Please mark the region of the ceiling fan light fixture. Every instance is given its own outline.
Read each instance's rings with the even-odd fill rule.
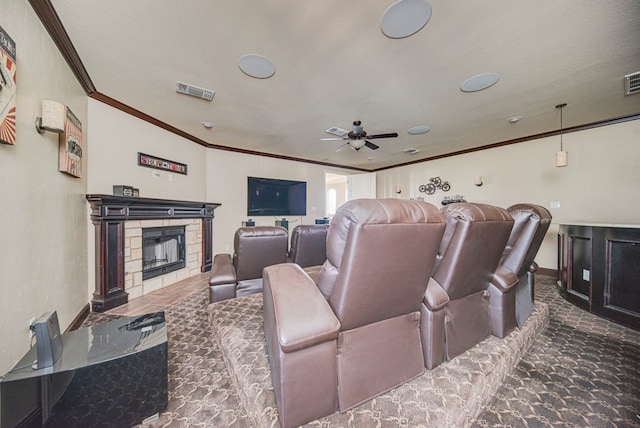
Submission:
[[[496,84],[500,78],[499,74],[494,72],[484,73],[476,75],[468,79],[461,84],[460,89],[464,92],[475,92],[483,90],[488,88]]]
[[[272,77],[275,73],[276,69],[272,61],[263,56],[255,54],[247,54],[239,58],[238,65],[240,70],[248,76],[260,79],[264,79]]]
[[[381,30],[387,37],[396,39],[408,37],[420,31],[429,21],[432,13],[432,9],[430,3],[425,0],[398,0],[386,9],[383,15],[381,23]]]
[[[349,141],[349,145],[351,145],[351,147],[357,150],[358,150],[365,146],[365,140],[357,139],[358,140],[353,140]]]
[[[426,133],[430,131],[431,127],[427,125],[418,125],[420,126],[415,126],[409,129],[408,133],[412,135],[418,135]]]

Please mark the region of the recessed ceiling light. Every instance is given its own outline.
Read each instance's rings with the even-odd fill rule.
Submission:
[[[517,115],[519,116],[514,116],[509,118],[508,121],[510,123],[515,123],[521,120],[522,118],[522,116],[521,116]]]
[[[369,156],[367,159],[370,161],[372,161],[374,158],[375,157]]]
[[[208,121],[205,121],[201,122],[202,126],[208,129],[209,129],[213,127],[213,123]]]
[[[431,127],[427,125],[418,125],[420,126],[415,126],[409,129],[408,133],[412,135],[416,135],[423,134],[429,131],[430,131]]]
[[[238,65],[242,72],[243,72],[249,76],[262,79],[268,78],[274,75],[276,70],[275,65],[270,60],[263,56],[255,54],[249,54],[242,56],[239,60]]]
[[[463,82],[460,88],[463,92],[473,92],[483,90],[488,88],[492,86],[497,83],[500,77],[498,73],[483,73],[472,77]]]
[[[391,38],[404,38],[413,35],[424,27],[430,19],[432,11],[431,5],[425,0],[399,0],[387,8],[383,15],[381,23],[381,29],[384,34]]]

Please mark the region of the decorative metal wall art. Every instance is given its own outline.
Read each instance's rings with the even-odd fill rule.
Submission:
[[[448,192],[451,188],[451,187],[448,181],[444,181],[439,177],[430,178],[430,182],[426,184],[419,186],[419,191],[426,194],[431,195],[435,193],[439,189],[444,192]]]

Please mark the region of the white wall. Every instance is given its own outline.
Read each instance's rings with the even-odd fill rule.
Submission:
[[[0,197],[2,204],[0,211],[0,339],[0,375],[14,366],[29,348],[29,320],[51,310],[57,310],[62,330],[67,327],[87,303],[86,279],[88,270],[86,249],[88,214],[88,207],[85,199],[86,183],[86,162],[84,166],[83,178],[77,179],[58,171],[58,135],[50,133],[39,135],[34,128],[35,117],[40,115],[40,100],[49,99],[68,105],[83,124],[83,156],[91,152],[92,146],[87,139],[87,98],[27,1],[3,1],[0,25],[17,43],[17,133],[15,146],[0,145]]]
[[[218,202],[223,205],[216,209],[214,223],[214,254],[233,251],[233,240],[235,231],[241,226],[241,222],[247,220],[247,176],[307,181],[307,216],[301,217],[296,216],[286,217],[289,222],[289,231],[299,224],[313,224],[316,219],[325,217],[325,172],[348,174],[350,171],[303,163],[210,149],[207,153],[207,201]],[[251,217],[258,226],[263,225],[273,226],[276,219],[271,216],[266,217]]]
[[[214,254],[233,250],[233,235],[242,222],[247,220],[247,176],[263,177],[307,181],[307,217],[288,217],[290,229],[301,223],[310,224],[324,216],[325,193],[324,174],[327,170],[345,174],[345,170],[336,169],[260,156],[256,156],[206,148],[95,100],[89,99],[88,110],[91,126],[89,134],[93,147],[89,157],[88,193],[112,194],[112,186],[118,184],[131,185],[140,189],[141,197],[214,202],[223,204],[215,210],[214,227]],[[138,152],[188,164],[188,175],[172,174],[136,165]],[[94,241],[90,233],[88,247],[90,257],[89,292],[93,292],[95,281],[93,275]],[[252,217],[258,225],[274,225],[275,217]],[[161,175],[155,179],[153,172]]]
[[[640,224],[640,194],[638,188],[640,181],[640,120],[627,122],[563,135],[564,147],[569,153],[569,167],[555,168],[555,152],[559,150],[559,136],[551,137],[463,155],[451,157],[378,172],[378,197],[397,197],[394,192],[395,186],[400,186],[403,198],[420,197],[439,206],[443,196],[461,194],[470,202],[481,202],[506,207],[521,202],[537,203],[548,208],[553,216],[553,223],[536,260],[543,268],[556,269],[556,242],[557,224],[577,221]],[[452,189],[447,193],[439,191],[430,196],[418,191],[419,185],[428,183],[430,177],[438,176],[449,181]],[[483,176],[484,184],[481,188],[474,185],[474,177]],[[560,202],[560,209],[550,209],[550,202]]]
[[[141,197],[197,201],[206,201],[206,148],[125,113],[101,102],[89,99],[88,110],[91,126],[88,133],[93,149],[90,154],[89,161],[88,193],[113,194],[113,185],[130,185],[139,189]],[[137,156],[139,152],[181,163],[187,164],[187,175],[172,173],[137,165]]]

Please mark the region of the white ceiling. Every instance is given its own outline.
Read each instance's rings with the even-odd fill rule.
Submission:
[[[555,105],[564,102],[569,105],[563,110],[564,128],[568,128],[640,113],[640,95],[624,96],[623,76],[640,70],[640,2],[636,0],[597,1],[581,0],[506,1],[502,0],[431,0],[432,16],[425,28],[404,39],[388,39],[379,28],[382,16],[393,0],[280,0],[264,1],[220,0],[50,0],[98,92],[145,113],[210,144],[370,170],[557,130],[560,120]],[[319,141],[333,125],[350,131],[353,120],[360,120],[368,134],[399,132],[399,138],[373,140],[381,149],[336,150],[342,141]],[[237,60],[245,54],[260,54],[270,59],[276,66],[276,74],[267,79],[253,79],[240,71]],[[468,78],[484,72],[499,72],[500,81],[487,90],[465,94],[458,87]],[[175,93],[176,80],[216,91],[212,103]],[[422,135],[409,135],[406,130],[417,125],[430,125],[431,131]],[[401,151],[412,146],[422,151],[411,156]],[[507,119],[518,114],[524,119],[512,125]],[[200,122],[211,121],[215,127],[206,130]]]

